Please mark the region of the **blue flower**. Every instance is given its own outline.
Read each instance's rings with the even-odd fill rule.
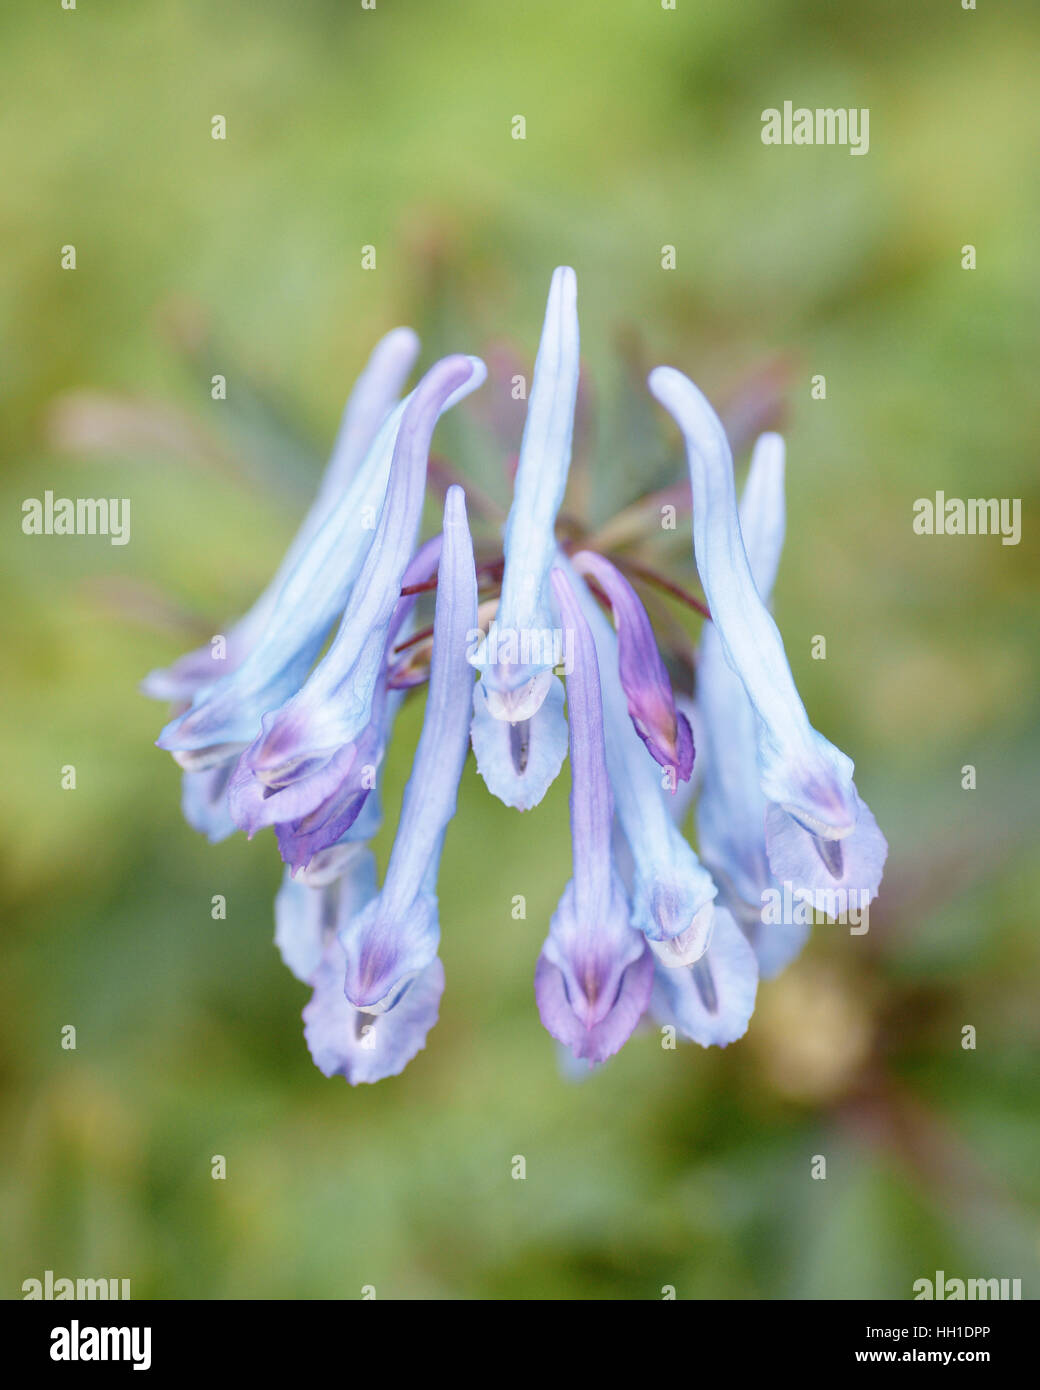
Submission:
[[[382,424],[363,461],[316,528],[279,591],[259,639],[235,670],[197,693],[191,707],[167,725],[156,742],[188,769],[210,766],[240,752],[257,736],[264,713],[278,709],[299,691],[336,617],[351,598],[359,620],[347,635],[340,629],[345,642],[371,626],[389,622],[381,593],[358,588],[361,573],[378,531],[366,523],[381,514],[393,457],[406,413],[410,411],[407,440],[432,427],[427,405],[444,377],[433,373],[447,372],[455,382],[448,396],[438,400],[434,418],[480,385],[487,373],[477,359],[454,358],[437,365],[409,397],[394,408]],[[370,648],[356,654],[366,666],[365,689],[347,700],[347,711],[330,710],[329,722],[338,728],[349,726],[370,700],[381,652],[375,641]],[[382,568],[368,571],[367,578],[378,584],[385,574]],[[330,688],[334,687],[335,663],[329,663]]]
[[[573,847],[573,873],[555,913],[535,971],[535,991],[542,1022],[551,1035],[568,1047],[576,1058],[596,1064],[618,1051],[631,1034],[649,1002],[653,979],[653,958],[642,935],[631,926],[627,894],[616,869],[611,849],[613,799],[607,773],[603,714],[596,647],[581,608],[562,569],[553,570],[551,579],[565,627],[574,635],[575,659],[567,680],[572,782],[570,805]]]
[[[677,370],[661,366],[649,375],[650,390],[676,420],[685,436],[693,496],[693,538],[697,566],[724,658],[740,680],[755,714],[757,763],[760,787],[767,804],[765,826],[766,850],[774,877],[813,895],[822,906],[835,889],[861,894],[864,905],[877,895],[888,844],[852,780],[853,762],[811,726],[796,688],[778,630],[756,586],[746,554],[738,517],[731,454],[723,427],[701,392]]]
[[[569,470],[579,370],[575,272],[563,266],[553,274],[503,544],[476,565],[462,488],[447,487],[441,533],[418,545],[432,436],[440,415],[484,381],[480,359],[455,355],[438,362],[404,401],[396,402],[418,347],[409,330],[396,330],[380,343],[350,400],[320,492],[271,585],[228,635],[228,660],[216,680],[208,647],[147,678],[145,689],[180,706],[158,740],[184,768],[184,814],[212,838],[272,826],[287,867],[275,907],[277,944],[288,967],[314,990],[303,1014],[305,1039],[318,1068],[357,1084],[396,1074],[424,1047],[444,989],[437,884],[442,850],[470,740],[488,789],[521,811],[538,805],[571,750],[572,872],[553,914],[535,966],[534,992],[541,1021],[573,1065],[602,1063],[622,1047],[647,1012],[704,1047],[725,1046],[745,1034],[755,1006],[759,977],[777,973],[805,944],[804,919],[776,922],[774,902],[792,888],[826,914],[846,890],[861,911],[878,890],[887,846],[852,779],[853,763],[810,725],[768,607],[784,539],[783,444],[774,434],[758,440],[739,514],[726,434],[697,387],[670,367],[651,373],[650,390],[676,418],[686,438],[693,504],[694,553],[710,612],[699,643],[695,702],[679,677],[695,663],[681,627],[669,622],[661,649],[638,585],[655,584],[708,616],[698,597],[630,552],[634,521],[659,499],[642,499],[590,537],[574,517],[555,535]],[[369,842],[381,823],[380,775],[397,708],[428,677],[425,717],[381,889]],[[417,596],[436,589],[433,627],[414,631]],[[682,815],[696,797],[700,857],[681,832]]]
[[[338,935],[347,959],[345,993],[353,1007],[377,1014],[395,1009],[410,985],[436,956],[440,933],[435,884],[445,830],[455,811],[458,784],[467,752],[471,700],[472,670],[467,659],[467,646],[477,615],[476,575],[462,489],[452,486],[446,498],[434,625],[434,647],[423,727],[382,890]]]
[[[576,305],[576,279],[573,269],[561,266],[553,274],[533,378],[515,481],[514,495],[504,534],[504,568],[498,609],[486,638],[478,643],[471,659],[482,675],[474,693],[472,741],[479,771],[492,793],[511,806],[524,810],[538,804],[560,770],[568,746],[562,687],[552,670],[559,661],[553,624],[549,574],[556,551],[555,522],[566,489],[579,375],[579,332]]]
[[[293,879],[288,869],[276,902],[276,941],[285,962],[297,977],[312,987],[313,993],[303,1012],[305,1040],[316,1065],[326,1076],[343,1075],[351,1084],[372,1083],[399,1073],[425,1044],[427,1034],[436,1021],[444,980],[440,960],[434,959],[411,986],[402,1002],[391,1012],[377,1016],[354,1009],[342,993],[346,959],[336,933],[376,895],[375,861],[370,851],[362,845],[354,845],[328,858],[324,868]]]
[[[671,768],[663,770],[649,757],[644,742],[633,725],[620,678],[617,636],[586,586],[571,570],[577,594],[594,638],[598,656],[606,735],[607,762],[617,815],[632,858],[632,908],[634,925],[645,935],[653,951],[669,969],[692,963],[708,949],[714,921],[714,900],[719,890],[673,820],[668,807],[670,789],[675,785]]]
[[[237,671],[261,642],[287,581],[296,571],[339,496],[353,480],[414,365],[420,345],[416,336],[409,328],[394,329],[378,343],[347,402],[333,452],[316,497],[276,573],[256,602],[227,632],[219,666],[211,643],[183,656],[168,669],[152,671],[141,683],[142,692],[154,698],[171,702],[180,714],[214,685]],[[234,744],[214,758],[198,754],[182,755],[188,767],[183,776],[182,810],[188,823],[216,843],[236,830],[227,802],[227,786],[240,747]]]
[[[656,962],[652,1009],[659,1021],[675,1027],[687,1037],[704,1047],[725,1046],[745,1035],[754,1010],[758,980],[758,971],[754,951],[726,908],[716,907],[714,914],[714,925],[709,948],[693,965],[675,969],[664,968]]]
[[[801,923],[762,924],[763,896],[777,885],[769,865],[765,839],[766,799],[761,789],[757,763],[756,717],[738,675],[728,666],[715,625],[708,622],[703,629],[698,656],[696,712],[701,783],[697,807],[697,823],[700,852],[718,882],[725,901],[752,943],[763,978],[773,977],[798,954],[809,935],[809,926]],[[740,508],[740,527],[754,583],[764,604],[769,604],[783,544],[785,526],[783,441],[776,434],[765,434],[755,446]]]

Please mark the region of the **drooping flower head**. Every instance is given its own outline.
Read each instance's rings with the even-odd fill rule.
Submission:
[[[304,1011],[305,1039],[318,1068],[356,1084],[395,1075],[424,1047],[444,988],[436,880],[470,740],[488,790],[521,811],[539,804],[571,750],[572,873],[553,914],[534,970],[540,1019],[574,1065],[603,1063],[627,1041],[647,1011],[703,1047],[726,1046],[743,1035],[754,1010],[759,978],[780,970],[805,942],[802,925],[765,923],[762,895],[789,881],[818,900],[838,887],[876,894],[887,846],[852,780],[853,763],[809,725],[768,606],[784,535],[783,445],[773,434],[758,441],[740,513],[723,425],[691,382],[669,367],[651,374],[650,389],[679,422],[687,444],[696,564],[709,607],[639,551],[638,523],[665,493],[638,500],[592,533],[572,514],[557,526],[568,474],[580,371],[575,272],[562,266],[552,278],[504,536],[475,560],[463,490],[447,486],[441,533],[419,543],[424,498],[454,476],[450,464],[427,468],[436,420],[485,379],[479,358],[443,358],[398,402],[418,345],[409,330],[397,330],[380,343],[351,398],[320,493],[269,588],[228,635],[228,657],[217,676],[207,648],[148,678],[146,688],[176,705],[159,741],[183,767],[185,815],[213,838],[272,825],[287,869],[276,903],[276,940],[287,966],[314,991]],[[381,888],[369,843],[381,820],[380,774],[399,705],[427,686],[421,734]],[[653,586],[705,617],[695,668],[690,638],[648,595]],[[701,858],[682,832],[683,813],[696,798]],[[423,628],[415,606],[435,589],[433,625]],[[502,519],[477,486],[473,515]]]

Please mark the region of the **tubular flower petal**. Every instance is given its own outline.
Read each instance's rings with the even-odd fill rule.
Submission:
[[[293,878],[288,868],[275,901],[276,943],[285,964],[298,979],[305,983],[313,983],[330,938],[334,937],[338,924],[349,921],[375,894],[377,888],[375,859],[370,850],[362,844],[352,844],[347,853],[338,857],[335,874],[319,882]]]
[[[393,1012],[374,1015],[353,1008],[343,994],[344,952],[336,939],[332,937],[315,978],[313,996],[303,1011],[304,1035],[314,1063],[325,1076],[342,1075],[350,1084],[373,1083],[400,1073],[425,1045],[427,1035],[436,1022],[444,986],[444,972],[440,959],[435,957],[417,976]]]
[[[421,519],[429,449],[434,427],[449,398],[477,373],[473,360],[458,355],[441,361],[427,373],[410,399],[397,437],[386,495],[373,540],[349,597],[335,640],[300,690],[267,720],[262,735],[248,757],[254,776],[272,791],[309,777],[323,768],[340,748],[356,739],[371,719],[373,699],[380,673],[384,669],[387,641]]]
[[[670,1024],[703,1047],[727,1045],[745,1035],[754,1009],[758,978],[758,970],[754,951],[726,909],[717,907],[711,944],[705,954],[691,966],[679,969],[656,968],[653,998],[653,1011],[661,1022]]]
[[[346,995],[355,1007],[382,1013],[396,1006],[409,985],[434,958],[440,937],[435,886],[444,832],[455,811],[458,784],[467,751],[472,675],[467,658],[467,640],[475,625],[477,609],[476,577],[462,489],[452,486],[446,498],[434,625],[434,648],[424,721],[412,774],[405,791],[399,824],[381,893],[339,935],[347,958]]]
[[[576,305],[576,276],[570,267],[559,267],[553,274],[533,378],[510,511],[504,535],[504,567],[499,608],[485,640],[479,642],[471,660],[481,673],[479,697],[475,698],[473,740],[480,771],[493,795],[523,810],[538,803],[558,773],[566,749],[567,733],[562,711],[562,691],[552,673],[557,661],[551,618],[549,574],[556,548],[554,528],[568,477],[579,371],[579,332]],[[493,719],[519,727],[515,740],[495,733],[488,723]],[[534,748],[533,759],[516,748]]]
[[[398,598],[387,633],[382,663],[373,694],[369,721],[355,739],[339,747],[328,761],[302,759],[280,785],[271,785],[271,775],[262,767],[263,747],[274,722],[272,716],[264,716],[261,735],[239,760],[230,786],[230,809],[235,821],[251,835],[262,826],[275,825],[282,858],[295,869],[305,866],[313,855],[337,841],[352,825],[374,789],[399,698],[387,689],[387,665],[393,645],[414,608],[415,595]],[[439,535],[424,544],[403,573],[404,587],[425,582],[436,570],[442,542]]]
[[[385,335],[374,349],[347,402],[333,452],[317,494],[272,580],[250,610],[227,632],[224,658],[217,663],[209,643],[182,657],[169,668],[153,671],[141,683],[142,692],[154,698],[179,703],[193,700],[199,691],[237,669],[260,640],[282,591],[343,489],[353,480],[387,414],[391,411],[418,356],[419,340],[410,328],[398,328]]]
[[[697,665],[696,721],[701,757],[702,788],[696,813],[701,853],[720,885],[727,904],[752,943],[763,978],[777,974],[800,952],[810,932],[807,923],[762,923],[763,895],[776,885],[766,852],[765,827],[767,804],[759,782],[755,715],[739,678],[726,661],[715,625],[706,623],[702,633]],[[756,442],[740,508],[740,525],[751,572],[762,602],[769,604],[784,539],[784,447],[779,435],[765,434]]]
[[[574,568],[585,577],[591,577],[605,593],[611,605],[617,630],[620,681],[626,697],[629,713],[636,731],[657,763],[674,771],[677,781],[688,781],[693,770],[694,744],[689,722],[677,708],[670,680],[659,652],[648,614],[636,591],[620,571],[605,558],[591,551],[582,551],[571,557]]]
[[[650,373],[650,390],[678,422],[686,441],[693,497],[693,537],[698,569],[725,659],[740,679],[756,716],[757,758],[761,789],[768,803],[778,807],[784,819],[767,824],[767,847],[775,876],[780,877],[780,860],[790,863],[789,834],[782,848],[777,839],[780,827],[793,820],[807,848],[799,857],[810,876],[797,885],[809,891],[834,888],[841,878],[846,856],[869,878],[856,886],[871,899],[876,895],[887,845],[854,788],[852,761],[811,726],[794,683],[778,629],[757,590],[748,561],[738,519],[730,449],[721,423],[697,387],[674,368],[660,367]]]
[[[607,765],[614,792],[616,811],[633,860],[632,907],[634,925],[643,932],[656,955],[668,966],[677,967],[692,963],[707,949],[711,936],[716,885],[672,819],[661,778],[672,781],[669,771],[659,775],[629,717],[627,703],[620,681],[616,634],[588,589],[574,571],[569,572],[597,648],[606,734]],[[561,569],[568,570],[567,562],[561,557]]]
[[[575,664],[567,679],[572,764],[571,817],[574,874],[554,915],[536,968],[535,991],[542,1022],[551,1035],[571,1049],[575,1057],[596,1064],[617,1052],[631,1034],[649,1002],[653,976],[652,957],[643,936],[631,926],[627,899],[610,851],[614,805],[607,773],[603,715],[596,649],[587,622],[562,570],[552,571],[552,585],[566,626],[575,634]]]
[[[483,679],[474,685],[471,737],[478,770],[490,792],[507,805],[523,811],[536,806],[559,773],[567,753],[568,733],[564,711],[564,692],[562,682],[552,675],[540,707],[532,717],[515,723],[509,723],[495,716],[489,708],[487,688]]]
[[[417,389],[389,414],[353,479],[326,516],[281,589],[260,640],[237,669],[197,695],[191,708],[164,728],[157,744],[173,752],[184,767],[205,767],[245,748],[257,735],[263,713],[278,708],[300,688],[335,619],[351,595],[375,535],[365,522],[381,513],[397,439],[405,414],[422,390],[426,401],[431,389],[430,372]],[[486,372],[480,360],[455,358],[442,363],[468,363],[470,369],[450,396],[439,404],[442,412],[480,385]],[[411,437],[427,422],[411,413]]]

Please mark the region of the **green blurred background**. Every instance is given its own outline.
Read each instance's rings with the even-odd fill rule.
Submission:
[[[1022,1277],[1027,1298],[1040,1288],[1037,866],[1035,840],[1037,159],[1032,79],[1040,62],[1040,13],[1030,4],[846,4],[631,0],[413,0],[131,4],[12,6],[2,20],[3,607],[8,638],[3,752],[4,967],[0,989],[2,1296],[33,1275],[130,1277],[134,1297],[300,1297],[497,1298],[705,1298],[906,1297],[922,1275]],[[242,612],[274,568],[317,475],[350,383],[378,335],[402,321],[420,330],[426,364],[445,351],[507,348],[531,362],[552,267],[575,265],[591,400],[578,485],[595,520],[681,466],[663,417],[630,386],[635,370],[671,360],[721,402],[760,397],[789,440],[789,532],[776,609],[813,722],[857,760],[857,780],[891,842],[888,872],[866,938],[823,926],[795,967],[762,988],[749,1036],[725,1051],[663,1050],[649,1031],[581,1085],[564,1082],[532,1001],[531,974],[549,915],[568,876],[566,776],[523,818],[491,800],[468,766],[440,877],[446,998],[427,1047],[399,1078],[355,1090],[314,1070],[301,1037],[304,990],[282,966],[270,938],[280,866],[270,835],[210,847],[181,821],[177,771],[152,745],[165,713],[136,693],[137,680]],[[20,502],[50,488],[58,495],[132,497],[132,542],[22,536]],[[871,152],[762,146],[760,111],[783,103],[870,108]],[[935,493],[1023,498],[1023,539],[915,537],[911,504]],[[441,427],[437,449],[499,499],[506,456],[475,399]],[[403,715],[387,771],[385,850],[421,715],[421,697]],[[210,400],[211,374],[228,375],[228,401]],[[809,659],[814,634],[828,636],[827,660]],[[810,399],[812,374],[826,374],[827,400]],[[227,117],[227,141],[209,138],[213,114]],[[227,1180],[210,1179],[212,1155],[227,1156]],[[209,917],[215,893],[227,895],[227,921]],[[511,919],[513,894],[527,895],[527,921]],[[78,269],[59,269],[59,248],[72,243]],[[809,1179],[816,1154],[828,1157],[827,1181]],[[960,269],[964,244],[977,246],[978,269]],[[660,269],[662,245],[676,246],[677,270]],[[377,246],[376,271],[361,270],[364,243]]]

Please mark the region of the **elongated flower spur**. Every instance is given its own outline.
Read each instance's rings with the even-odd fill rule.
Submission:
[[[275,905],[276,943],[288,968],[313,991],[303,1012],[305,1041],[319,1070],[358,1085],[398,1074],[425,1045],[443,994],[437,878],[469,747],[489,793],[521,812],[538,806],[570,755],[573,865],[534,967],[534,993],[543,1026],[577,1064],[603,1064],[650,1018],[705,1047],[731,1044],[748,1029],[759,982],[786,966],[806,943],[809,919],[779,917],[764,904],[796,900],[828,918],[876,897],[888,846],[852,780],[853,762],[810,725],[769,606],[785,533],[783,441],[769,433],[757,440],[740,508],[724,426],[697,387],[672,367],[650,373],[650,391],[680,426],[688,458],[695,562],[705,601],[690,592],[681,558],[662,567],[631,521],[652,512],[653,498],[639,499],[594,532],[564,509],[581,390],[576,276],[564,266],[553,273],[503,535],[496,536],[478,485],[472,535],[463,485],[446,486],[440,532],[421,537],[424,503],[450,470],[429,465],[437,420],[485,382],[485,364],[469,355],[442,358],[402,397],[420,347],[410,329],[395,329],[378,344],[348,401],[332,458],[313,504],[268,588],[224,638],[148,675],[142,689],[173,707],[158,742],[182,768],[185,818],[212,840],[272,827],[286,871]],[[425,689],[425,718],[381,886],[370,842],[383,821],[380,777],[400,703]],[[665,595],[704,618],[698,645],[662,601]],[[694,795],[699,855],[680,824]]]

